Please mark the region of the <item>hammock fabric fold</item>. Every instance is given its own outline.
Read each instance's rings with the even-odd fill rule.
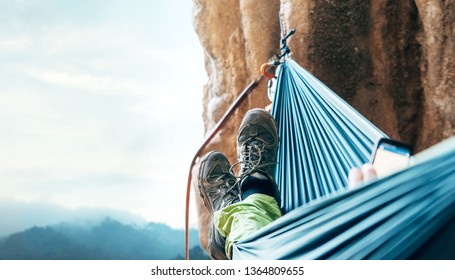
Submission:
[[[386,135],[316,78],[292,60],[287,60],[281,66],[277,81],[277,87],[272,109],[272,113],[278,125],[280,142],[277,158],[276,179],[281,191],[284,212],[288,212],[293,209],[345,187],[347,183],[347,174],[351,168],[361,165],[369,160],[375,142]]]
[[[233,259],[400,259],[424,257],[437,258],[443,255],[440,251],[433,255],[428,255],[428,245],[443,229],[455,230],[455,205],[455,138],[420,156],[420,162],[407,169],[354,190],[346,190],[348,170],[369,160],[374,144],[380,137],[386,137],[383,133],[322,83],[292,60],[282,63],[278,77],[272,112],[279,129],[280,144],[277,157],[276,179],[281,192],[282,209],[287,214],[234,246]],[[447,248],[452,248],[448,255],[454,257],[455,241],[443,240]]]

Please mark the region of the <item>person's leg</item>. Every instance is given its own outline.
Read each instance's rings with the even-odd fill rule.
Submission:
[[[281,217],[280,203],[280,194],[274,178],[274,172],[276,161],[276,154],[278,146],[278,137],[276,124],[272,117],[267,111],[259,109],[255,109],[247,112],[240,126],[237,139],[237,155],[240,165],[239,180],[239,184],[242,201],[231,205],[216,212],[214,218],[214,224],[220,234],[226,238],[225,249],[227,257],[231,258],[233,244],[243,238],[245,238],[280,217]]]
[[[217,230],[213,222],[213,213],[240,200],[240,196],[238,186],[236,179],[230,170],[231,166],[227,158],[221,153],[216,151],[212,151],[203,157],[200,164],[198,178],[198,184],[200,195],[211,216],[211,222],[208,235],[208,248],[211,259],[227,259],[225,252],[225,239]]]
[[[274,178],[276,163],[276,155],[278,148],[278,139],[277,126],[275,121],[270,113],[262,109],[254,109],[247,112],[238,130],[237,143],[237,158],[240,165],[239,179],[240,181],[240,189],[242,194],[257,193],[257,192],[269,195],[275,198],[279,206],[281,201],[279,191]]]

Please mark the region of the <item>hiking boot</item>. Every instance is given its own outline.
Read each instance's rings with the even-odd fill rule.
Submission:
[[[239,128],[237,140],[237,156],[240,166],[239,179],[240,177],[240,187],[242,194],[242,198],[245,198],[243,194],[258,192],[266,194],[274,197],[280,205],[280,195],[274,177],[276,162],[276,155],[278,147],[278,141],[277,126],[271,114],[265,110],[261,109],[252,109],[246,113],[242,122]],[[253,191],[250,187],[254,188]]]
[[[225,238],[218,232],[213,223],[213,214],[217,211],[240,200],[238,185],[236,183],[236,179],[231,170],[230,164],[227,158],[221,152],[213,151],[203,157],[200,164],[198,179],[198,186],[200,193],[205,205],[209,211],[212,221],[209,229],[208,242],[208,246],[212,259],[227,259],[225,252]]]

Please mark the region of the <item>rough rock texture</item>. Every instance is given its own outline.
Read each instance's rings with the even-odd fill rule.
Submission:
[[[235,98],[252,81],[258,79],[260,75],[259,70],[261,65],[269,59],[276,51],[277,39],[279,34],[277,11],[281,2],[274,0],[267,0],[259,1],[245,0],[241,1],[237,0],[218,1],[194,0],[193,14],[194,18],[194,27],[199,37],[204,50],[205,58],[205,66],[209,79],[208,83],[204,87],[203,108],[203,118],[206,131],[210,131],[222,116]],[[234,119],[240,118],[245,108],[252,106],[265,106],[267,102],[266,94],[253,94],[255,98],[249,100]],[[235,141],[229,135],[236,132],[235,121],[222,132],[220,138],[227,145],[231,145],[230,150],[235,146]],[[256,91],[266,91],[266,81],[261,81]]]
[[[280,16],[284,32],[294,27],[297,31],[289,41],[293,59],[311,72],[356,108],[365,116],[391,137],[413,144],[418,151],[455,134],[455,0],[405,0],[401,1],[383,0],[374,1],[356,0],[337,1],[333,0],[266,0],[262,1],[244,0],[212,1],[206,0],[194,0],[194,26],[205,52],[205,63],[209,79],[204,88],[204,108],[203,117],[207,133],[211,130],[235,98],[249,82],[258,78],[260,65],[279,52]],[[257,88],[224,129],[209,148],[224,151],[231,160],[235,162],[235,135],[244,112],[249,108],[265,106],[268,101],[266,95],[266,81],[262,79]],[[200,226],[202,246],[206,244],[205,235],[208,215],[201,215]],[[206,214],[204,207],[198,204],[198,213]]]
[[[207,134],[211,131],[233,101],[251,81],[258,80],[260,75],[259,70],[261,65],[272,57],[277,50],[276,45],[280,34],[277,14],[280,4],[278,0],[264,0],[260,1],[246,0],[230,0],[222,1],[194,0],[193,13],[194,19],[193,24],[203,46],[205,55],[205,66],[209,79],[204,87],[203,108],[203,118]],[[219,132],[213,144],[206,151],[215,149],[224,152],[233,163],[236,157],[236,141],[235,136],[244,112],[249,108],[266,106],[269,102],[266,94],[267,84],[266,79],[261,79],[247,101],[235,113],[223,130]],[[198,223],[202,247],[206,247],[209,221],[209,215],[200,199],[199,193],[196,186],[196,201],[199,218]],[[193,178],[197,178],[197,173],[193,172]]]
[[[419,13],[419,19],[422,24],[422,28],[417,37],[417,41],[422,45],[422,56],[419,62],[419,66],[421,70],[421,82],[423,90],[423,100],[424,106],[422,114],[423,120],[422,125],[419,131],[417,143],[419,148],[423,148],[428,146],[452,135],[455,133],[455,0],[417,0],[416,3]]]

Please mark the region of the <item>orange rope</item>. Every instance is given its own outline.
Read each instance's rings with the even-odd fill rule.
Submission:
[[[192,170],[201,153],[208,145],[221,128],[223,127],[225,123],[235,110],[245,99],[251,91],[255,88],[262,78],[261,75],[257,80],[253,81],[245,88],[231,105],[223,116],[218,122],[208,137],[201,146],[196,153],[191,162],[188,178],[187,185],[186,199],[185,222],[185,259],[189,261],[189,212],[191,188],[192,176]]]

